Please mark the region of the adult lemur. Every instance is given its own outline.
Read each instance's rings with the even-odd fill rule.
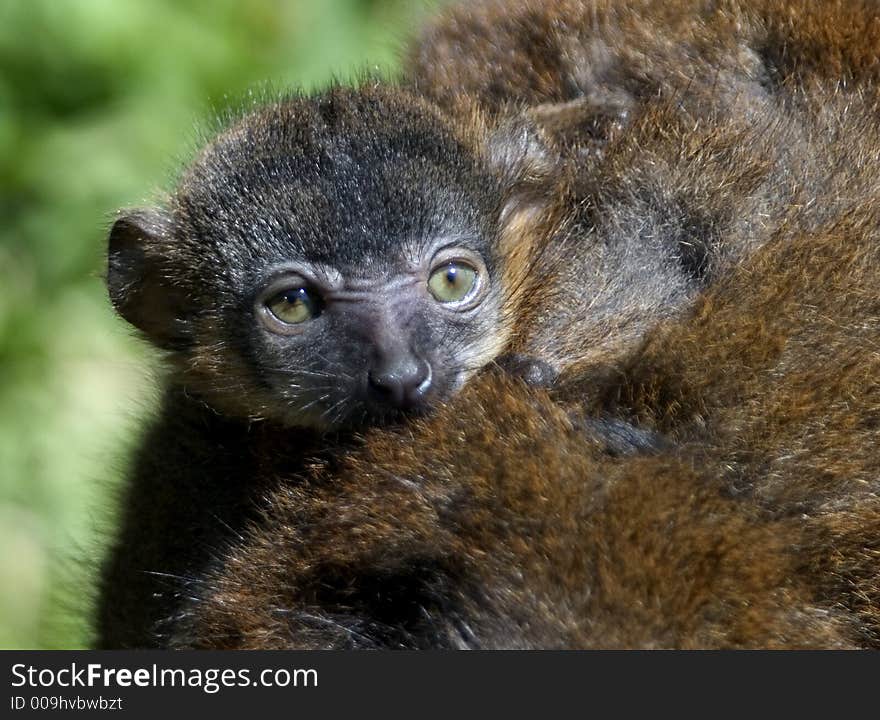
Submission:
[[[171,353],[174,369],[163,410],[143,443],[125,503],[123,529],[105,571],[98,626],[100,646],[444,647],[869,645],[874,639],[871,551],[874,420],[872,352],[863,339],[876,329],[874,253],[875,67],[866,61],[876,44],[867,22],[869,10],[850,2],[841,15],[803,3],[592,3],[494,4],[453,12],[414,47],[405,89],[374,85],[279,102],[240,120],[202,151],[166,209],[125,214],[111,230],[108,285],[119,312]],[[342,455],[310,430],[378,424],[434,405],[436,417],[406,420],[405,429],[368,432],[364,448]],[[493,375],[469,378],[503,352],[560,375],[551,392]]]

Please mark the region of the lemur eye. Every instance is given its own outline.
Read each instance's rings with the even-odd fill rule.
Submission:
[[[432,271],[428,281],[429,290],[436,300],[442,303],[452,303],[461,301],[468,297],[474,289],[477,283],[477,270],[472,266],[460,260],[455,260],[443,264]]]
[[[320,302],[318,296],[307,288],[299,287],[282,291],[270,298],[266,303],[268,309],[276,319],[285,324],[293,325],[305,322],[320,314]]]

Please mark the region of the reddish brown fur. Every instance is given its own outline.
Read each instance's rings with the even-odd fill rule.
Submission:
[[[642,287],[643,301],[602,278],[615,277],[596,245],[617,248],[639,233],[643,217],[648,241],[675,225],[683,248],[705,243],[709,276],[721,273],[786,227],[814,230],[856,200],[877,190],[873,175],[850,170],[877,159],[879,143],[872,119],[878,104],[880,24],[871,3],[772,0],[712,2],[585,0],[485,0],[448,9],[409,49],[406,81],[451,110],[474,101],[491,116],[522,112],[538,126],[551,156],[561,158],[548,194],[550,208],[520,224],[520,236],[544,239],[539,268],[528,291],[538,299],[517,314],[519,334],[514,350],[543,358],[562,369],[575,358],[601,364],[630,351],[652,324],[686,306],[692,296],[687,290],[665,296],[648,288],[654,268],[632,282]],[[574,297],[578,312],[569,312]]]
[[[811,0],[626,0],[484,0],[457,5],[436,20],[410,48],[407,68],[419,90],[445,104],[453,104],[461,94],[479,98],[485,106],[498,111],[512,101],[532,106],[580,101],[602,109],[619,102],[625,107],[653,96],[675,97],[703,86],[713,94],[712,105],[755,81],[772,92],[777,84],[808,85],[817,79],[842,84],[876,82],[880,70],[876,49],[880,43],[880,24],[873,3],[859,0],[833,0],[818,3]]]
[[[828,597],[813,583],[824,576],[799,555],[815,540],[816,531],[795,520],[767,518],[752,504],[726,498],[709,462],[695,471],[692,458],[671,457],[610,460],[585,442],[553,404],[489,377],[473,386],[432,423],[416,429],[411,440],[375,436],[365,452],[350,459],[330,483],[320,477],[301,487],[286,486],[273,496],[263,519],[240,546],[228,554],[222,571],[202,579],[205,588],[175,631],[176,643],[201,647],[367,647],[377,634],[359,614],[373,608],[382,619],[380,596],[364,598],[362,589],[386,581],[392,593],[400,577],[426,575],[429,588],[413,598],[434,632],[423,638],[417,622],[392,635],[391,645],[471,647],[847,647],[865,643],[856,618],[835,606],[841,600],[855,601],[851,586]]]

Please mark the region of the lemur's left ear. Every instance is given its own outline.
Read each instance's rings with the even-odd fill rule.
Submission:
[[[527,183],[542,182],[557,166],[558,154],[549,146],[544,137],[541,128],[528,111],[523,111],[508,118],[491,131],[487,145],[487,152],[492,165],[513,183]]]
[[[575,159],[601,155],[606,145],[630,123],[635,103],[627,93],[584,96],[565,102],[550,102],[517,110],[508,109],[498,116],[505,118],[492,134],[488,143],[488,152],[495,166],[514,175],[541,182],[542,177],[559,167],[562,156]]]
[[[488,162],[502,178],[505,194],[499,209],[498,225],[502,254],[516,266],[526,267],[526,259],[534,256],[535,243],[541,242],[549,224],[549,216],[558,205],[562,167],[560,156],[554,147],[546,141],[543,131],[526,110],[515,113],[505,113],[499,125],[491,129],[485,145]],[[518,256],[523,263],[516,262]]]
[[[560,192],[564,192],[566,174],[591,157],[600,157],[608,143],[630,123],[633,101],[627,94],[603,96],[583,96],[567,102],[547,103],[517,110],[508,108],[497,116],[504,119],[491,131],[486,145],[490,163],[506,179],[509,192],[501,211],[500,224],[507,244],[514,242],[518,248],[523,242],[534,241],[534,228],[548,228],[549,214],[560,207]]]
[[[497,169],[523,180],[539,179],[554,167],[557,158],[542,136],[540,127],[533,121],[531,115],[525,111],[506,120],[493,130],[489,138],[487,149],[490,161]]]

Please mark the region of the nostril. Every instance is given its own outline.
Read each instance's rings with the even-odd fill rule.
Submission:
[[[400,404],[401,398],[403,391],[403,384],[399,376],[392,373],[375,373],[371,371],[368,377],[371,388],[379,395],[385,399],[396,404]]]
[[[411,406],[420,403],[425,397],[430,389],[431,383],[431,367],[425,362],[419,361],[416,371],[406,377],[403,382],[404,388],[405,404]]]
[[[420,363],[421,367],[417,377],[415,378],[412,392],[417,394],[419,398],[423,397],[427,394],[431,387],[432,381],[432,370],[430,365],[426,362]]]

